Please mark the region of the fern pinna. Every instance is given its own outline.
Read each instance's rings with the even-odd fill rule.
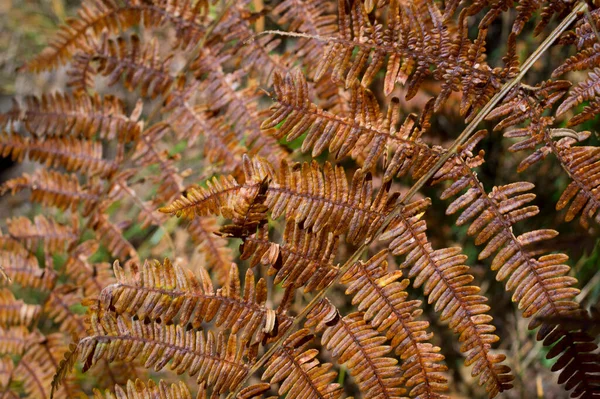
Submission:
[[[594,128],[599,110],[600,10],[584,2],[397,1],[254,0],[211,2],[203,0],[84,0],[40,55],[22,64],[17,73],[53,77],[65,70],[65,88],[41,94],[21,93],[1,112],[0,155],[22,164],[22,172],[0,182],[5,217],[0,234],[0,388],[4,398],[96,397],[367,398],[531,397],[542,394],[588,398],[600,396],[600,358],[597,345],[597,321],[585,307],[598,296],[594,246],[600,219],[600,153]],[[544,356],[552,361],[548,370],[540,361]]]

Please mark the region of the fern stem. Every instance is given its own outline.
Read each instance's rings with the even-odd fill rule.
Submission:
[[[317,293],[295,318],[290,326],[268,350],[254,363],[249,372],[236,388],[234,392],[230,393],[227,398],[231,399],[236,397],[248,379],[265,364],[270,357],[281,347],[283,343],[300,325],[313,308],[329,293],[332,288],[338,284],[341,278],[353,264],[357,262],[370,243],[374,241],[387,227],[392,220],[397,217],[402,210],[402,206],[408,202],[446,162],[449,158],[456,154],[460,148],[470,137],[476,131],[477,127],[511,89],[515,87],[521,81],[528,71],[541,56],[558,38],[576,18],[577,14],[588,9],[586,2],[581,2],[571,11],[530,56],[523,64],[519,73],[509,81],[505,83],[502,87],[478,113],[445,153],[437,161],[411,188],[404,196],[397,201],[394,208],[386,218],[378,230],[372,236],[367,238],[346,261],[340,268],[339,272],[329,285]],[[295,33],[285,33],[286,36],[293,36],[314,38],[313,36]],[[273,31],[263,31],[256,36],[272,33],[281,34],[281,32]]]

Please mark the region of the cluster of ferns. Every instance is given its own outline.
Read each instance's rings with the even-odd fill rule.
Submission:
[[[3,398],[230,398],[449,398],[460,392],[477,397],[513,397],[517,381],[524,397],[533,397],[532,382],[525,383],[519,359],[509,356],[503,342],[520,339],[546,347],[534,362],[545,356],[556,378],[538,386],[576,398],[600,398],[600,357],[595,339],[599,319],[577,300],[581,288],[569,265],[574,263],[556,243],[558,231],[544,227],[540,209],[583,234],[597,235],[600,218],[600,148],[591,129],[600,111],[600,8],[580,0],[338,0],[83,0],[76,15],[65,22],[47,48],[16,71],[24,75],[66,73],[68,82],[61,92],[19,96],[0,116],[0,155],[24,163],[25,172],[0,184],[3,204],[12,206],[12,216],[0,223],[0,391]],[[519,337],[494,315],[505,314],[485,297],[489,286],[498,286],[515,304],[517,318],[528,319],[531,336]],[[491,184],[480,171],[487,159],[482,142],[502,147],[502,156],[512,160],[508,181]],[[556,203],[536,203],[536,177],[549,167],[560,170],[567,183]],[[477,255],[441,237],[454,226],[463,226]],[[442,226],[433,214],[447,214],[451,224]],[[504,43],[485,46],[500,30]],[[444,129],[444,119],[459,130]]]

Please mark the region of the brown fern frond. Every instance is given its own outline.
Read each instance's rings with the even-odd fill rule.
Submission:
[[[206,188],[195,188],[193,187],[186,191],[185,195],[174,201],[169,205],[159,209],[161,212],[170,214],[179,217],[193,218],[197,216],[220,215],[220,207],[230,201],[230,197],[241,191],[243,187],[231,176],[220,176],[206,182]]]
[[[494,129],[497,130],[516,125],[527,120],[528,124],[524,127],[507,131],[503,136],[511,138],[526,138],[508,148],[513,152],[536,149],[533,153],[527,156],[519,165],[517,171],[520,172],[546,158],[548,154],[554,154],[559,161],[561,166],[569,176],[571,182],[564,191],[556,206],[557,210],[563,209],[573,201],[565,216],[565,221],[571,221],[580,213],[580,222],[585,228],[589,227],[589,219],[594,217],[600,208],[600,197],[596,189],[598,185],[597,172],[600,168],[599,157],[600,153],[596,147],[576,147],[575,144],[584,140],[589,136],[589,132],[576,132],[570,129],[550,127],[554,124],[554,118],[550,116],[544,116],[544,112],[552,107],[563,95],[570,85],[569,82],[561,81],[549,81],[530,89],[517,91],[507,98],[504,103],[488,116],[489,119],[500,117],[505,117]]]
[[[186,384],[182,381],[169,385],[161,379],[157,385],[153,380],[149,380],[147,384],[138,379],[137,381],[128,380],[125,389],[117,385],[114,388],[114,392],[107,391],[104,395],[98,390],[94,388],[94,399],[132,399],[155,398],[184,399],[192,399],[192,396]],[[198,396],[199,399],[203,396]]]
[[[304,229],[293,220],[289,219],[286,224],[281,245],[273,243],[269,240],[267,229],[260,229],[256,234],[245,239],[241,248],[240,258],[243,260],[251,258],[250,265],[254,267],[260,264],[269,266],[268,275],[275,275],[274,284],[281,284],[285,288],[289,287],[298,288],[304,286],[304,292],[324,289],[335,277],[340,269],[332,264],[338,249],[338,237],[324,229],[316,233]]]
[[[320,352],[316,349],[308,349],[309,345],[314,337],[306,328],[294,333],[285,341],[281,347],[269,360],[261,379],[268,381],[272,384],[279,383],[280,387],[278,391],[278,395],[285,395],[289,398],[301,399],[308,398],[339,398],[342,393],[342,386],[335,382],[337,374],[330,363],[321,364],[317,357]]]
[[[10,249],[6,249],[0,250],[0,264],[11,281],[24,287],[28,287],[46,291],[52,291],[58,276],[55,271],[49,268],[40,268],[37,258],[31,253],[17,243]]]
[[[500,339],[494,334],[495,328],[491,323],[492,317],[487,314],[490,308],[486,303],[487,298],[478,294],[481,288],[470,284],[474,278],[468,271],[469,267],[464,264],[467,258],[458,247],[434,250],[426,235],[427,224],[420,218],[431,203],[430,199],[416,200],[405,207],[397,219],[392,222],[380,239],[384,240],[393,239],[388,245],[394,255],[405,255],[406,259],[400,267],[409,268],[408,277],[414,278],[414,287],[423,286],[424,293],[428,298],[428,302],[435,305],[434,310],[441,313],[440,318],[450,322],[449,327],[458,335],[461,343],[461,351],[467,355],[465,362],[466,366],[473,365],[472,375],[480,377],[480,384],[485,384],[490,397],[510,388],[513,377],[508,366],[501,364],[507,358],[501,354],[494,354],[490,351],[493,344]]]
[[[444,373],[447,369],[443,362],[445,357],[440,353],[440,348],[428,342],[434,334],[427,331],[429,326],[429,322],[419,320],[421,302],[417,300],[407,300],[408,296],[405,290],[410,283],[408,279],[398,281],[402,276],[402,271],[387,272],[388,266],[386,259],[389,251],[383,250],[365,262],[360,261],[353,265],[343,277],[340,282],[347,285],[346,294],[353,295],[352,304],[358,305],[358,309],[363,312],[365,321],[381,333],[386,332],[386,336],[395,352],[403,361],[400,367],[402,372],[401,385],[410,388],[410,396],[414,398],[448,398],[441,393],[448,390],[448,381]]]
[[[98,241],[102,241],[107,248],[116,258],[125,259],[130,259],[138,260],[138,256],[137,251],[130,241],[125,238],[122,226],[111,222],[108,215],[106,213],[107,203],[105,202],[91,214],[88,220],[87,226],[95,232]],[[126,227],[129,223],[125,223]]]
[[[242,190],[237,198],[231,207],[227,206],[221,207],[221,213],[225,218],[230,219],[233,223],[222,226],[217,234],[223,237],[245,238],[256,232],[258,228],[266,224],[267,220],[266,212],[269,208],[265,205],[266,195],[269,185],[268,177],[265,176],[259,185],[247,190]],[[247,180],[251,180],[254,177],[249,175]],[[251,169],[252,165],[244,168]],[[249,163],[249,159],[245,158],[245,161]]]
[[[162,264],[158,262],[144,264],[140,273],[124,269],[116,262],[115,267],[116,283],[103,290],[100,296],[100,305],[103,310],[113,309],[118,314],[136,315],[139,319],[162,320],[165,324],[176,318],[181,326],[189,323],[196,329],[204,322],[212,322],[219,327],[229,329],[234,333],[241,333],[242,342],[250,342],[254,335],[259,342],[266,335],[276,335],[287,328],[291,322],[286,315],[278,315],[264,305],[267,298],[266,283],[262,278],[255,283],[253,272],[249,270],[246,274],[245,284],[243,293],[241,292],[239,275],[236,265],[231,266],[228,285],[215,291],[206,269],[200,268],[200,278],[195,277],[190,271],[166,261]]]
[[[207,47],[202,49],[198,56],[190,65],[190,69],[198,79],[202,79],[202,83],[199,88],[206,95],[209,108],[216,111],[222,109],[228,120],[234,122],[232,128],[239,140],[246,140],[250,153],[264,157],[273,163],[277,163],[286,156],[286,152],[272,135],[273,131],[261,129],[260,119],[256,105],[257,100],[260,95],[254,86],[249,86],[240,90],[236,89],[242,76],[239,69],[237,74],[225,74],[222,64],[224,56],[220,55],[218,47],[212,48]]]
[[[600,92],[600,67],[597,67],[589,74],[587,79],[571,89],[566,99],[560,105],[556,112],[557,117],[562,115],[571,109],[581,104],[587,100],[590,104],[585,106],[583,110],[568,121],[566,126],[575,126],[593,118],[600,112],[600,95],[597,94]]]
[[[146,322],[135,317],[131,319],[125,316],[116,316],[106,313],[98,319],[93,314],[91,324],[93,335],[83,338],[77,346],[76,352],[83,363],[84,372],[101,359],[105,359],[109,362],[116,360],[131,361],[138,358],[147,367],[159,371],[170,361],[170,369],[179,374],[186,372],[191,376],[198,374],[197,379],[198,383],[205,382],[215,393],[222,394],[236,386],[245,376],[253,359],[250,353],[234,334],[227,336],[220,332],[216,337],[212,332],[205,333],[200,330],[187,330],[179,324],[166,324],[159,320]]]
[[[402,372],[397,365],[399,360],[384,356],[391,351],[391,347],[383,344],[387,339],[383,336],[379,335],[377,331],[367,324],[364,319],[364,312],[355,312],[342,318],[337,310],[325,299],[311,313],[308,318],[307,326],[316,326],[317,331],[322,331],[323,334],[321,340],[325,348],[331,351],[333,357],[341,364],[347,365],[350,374],[355,380],[362,394],[369,398],[401,398],[405,391],[400,385]]]
[[[3,327],[18,326],[29,326],[39,317],[41,310],[40,305],[32,305],[24,303],[22,300],[17,300],[12,292],[5,288],[1,288],[0,291],[0,323]]]
[[[195,42],[203,35],[204,29],[203,17],[207,10],[207,1],[197,1],[193,6],[191,0],[182,0],[178,1],[162,0],[153,3],[140,0],[131,0],[124,2],[113,0],[88,0],[82,4],[77,18],[67,20],[66,24],[62,26],[57,36],[39,56],[29,62],[22,68],[34,72],[49,70],[63,64],[71,58],[76,50],[90,45],[90,41],[105,31],[116,33],[127,28],[139,24],[141,20],[146,28],[162,26],[165,22],[170,22],[175,28],[181,47],[186,47]]]
[[[206,264],[206,268],[211,271],[214,271],[219,284],[224,285],[228,277],[233,259],[233,254],[231,249],[227,247],[228,241],[214,234],[219,231],[218,223],[216,217],[206,216],[204,217],[198,217],[191,220],[187,228],[190,235],[199,252],[205,256]]]
[[[86,92],[91,85],[94,75],[100,75],[108,78],[107,86],[112,86],[122,80],[125,88],[131,91],[140,88],[141,97],[155,98],[160,95],[165,96],[175,80],[170,71],[170,63],[172,55],[165,56],[159,52],[158,43],[155,39],[147,44],[142,44],[138,36],[133,34],[128,38],[120,36],[115,39],[110,39],[105,34],[98,43],[93,45],[85,51],[75,55],[75,62],[69,73],[70,79],[68,84],[75,92]]]
[[[313,0],[304,1],[302,0],[284,0],[271,10],[272,15],[277,16],[277,20],[280,25],[287,25],[287,31],[292,32],[300,32],[315,36],[328,37],[334,35],[337,29],[337,16],[330,13],[332,4],[325,3]],[[325,51],[325,43],[318,40],[313,40],[305,38],[299,38],[298,43],[294,50],[294,54],[304,65],[308,66],[317,64],[321,59]],[[314,72],[314,70],[309,70],[309,72]]]
[[[571,221],[580,213],[580,223],[585,227],[589,227],[589,219],[593,218],[596,222],[600,223],[600,181],[598,177],[598,171],[600,171],[600,148],[587,146],[583,147],[571,147],[566,145],[561,148],[557,146],[557,154],[562,166],[568,171],[572,181],[563,192],[556,206],[556,210],[561,210],[570,205],[565,216],[565,221]]]
[[[41,242],[45,251],[50,252],[62,252],[79,238],[77,224],[70,226],[58,223],[56,220],[47,218],[42,215],[36,215],[33,222],[29,218],[23,217],[12,218],[7,220],[7,226],[9,235],[14,239],[22,244],[26,248],[34,252]]]
[[[28,351],[24,357],[20,359],[13,373],[14,379],[22,383],[26,394],[31,397],[37,397],[42,398],[46,397],[50,391],[51,383],[55,370],[52,366],[47,357],[40,356],[41,351],[33,349]]]
[[[22,355],[26,349],[43,339],[42,335],[38,331],[30,332],[26,326],[11,326],[13,327],[4,328],[0,327],[0,353],[3,354]]]
[[[413,177],[418,178],[428,166],[432,165],[439,155],[440,149],[432,149],[420,140],[420,135],[429,128],[428,117],[423,118],[421,126],[415,122],[414,115],[407,117],[402,127],[398,128],[399,120],[399,103],[396,99],[391,101],[386,117],[381,113],[376,99],[371,92],[359,86],[353,86],[351,103],[353,107],[349,116],[339,116],[323,110],[308,100],[308,85],[302,73],[296,68],[293,73],[283,76],[276,74],[274,80],[275,102],[271,107],[271,116],[262,123],[262,128],[270,128],[280,125],[276,132],[276,137],[281,138],[285,136],[289,142],[307,133],[301,148],[304,153],[312,148],[312,156],[316,157],[327,148],[338,160],[352,153],[355,158],[358,154],[364,155],[363,170],[372,170],[388,145],[395,149],[394,162],[386,172],[386,180],[396,175],[401,176],[412,170]]]
[[[64,269],[65,273],[76,286],[82,288],[84,297],[95,297],[107,286],[115,282],[110,263],[91,263],[89,259],[99,248],[98,242],[89,239],[70,251],[69,256],[65,262]]]
[[[92,187],[85,189],[80,185],[77,176],[73,175],[68,175],[57,172],[44,169],[39,169],[31,175],[26,173],[21,176],[10,180],[4,183],[0,188],[0,195],[10,191],[13,195],[25,189],[30,189],[31,193],[30,197],[32,202],[37,202],[47,207],[55,207],[62,210],[68,210],[75,211],[82,203],[84,206],[83,215],[87,216],[96,205],[99,200],[98,187]]]
[[[190,93],[173,90],[166,101],[165,110],[170,112],[167,121],[174,131],[178,138],[186,138],[190,145],[195,143],[200,136],[204,141],[204,154],[209,162],[223,165],[225,171],[233,171],[241,167],[241,163],[244,147],[240,145],[235,133],[227,124],[225,118],[217,117],[206,111],[204,106],[192,106],[189,97]],[[196,84],[190,86],[196,90]],[[191,93],[196,92],[192,89]]]
[[[534,249],[538,244],[554,237],[559,233],[550,229],[536,230],[515,236],[512,225],[540,212],[536,206],[523,206],[532,201],[535,195],[527,192],[533,188],[533,183],[519,182],[494,188],[490,194],[486,192],[474,173],[463,162],[464,175],[443,192],[442,198],[449,198],[468,188],[467,192],[463,194],[448,207],[447,213],[451,214],[464,209],[456,224],[462,225],[472,221],[468,231],[468,235],[476,235],[475,244],[487,244],[479,255],[479,259],[485,259],[496,253],[491,266],[492,270],[497,271],[496,280],[501,281],[508,279],[505,287],[514,293],[512,299],[522,311],[524,317],[537,317],[528,324],[531,329],[542,326],[537,337],[550,345],[559,341],[563,343],[549,354],[554,357],[565,351],[553,368],[554,372],[562,370],[560,380],[568,380],[567,389],[574,389],[573,393],[589,395],[597,391],[597,370],[587,364],[597,361],[598,356],[589,354],[597,347],[593,343],[581,345],[577,343],[593,341],[587,334],[568,331],[554,324],[542,324],[539,318],[562,316],[580,312],[579,305],[574,299],[580,290],[572,287],[578,280],[567,275],[570,269],[564,262],[569,258],[562,253],[546,255],[544,250]]]
[[[274,72],[285,72],[288,68],[286,59],[273,51],[280,45],[281,40],[268,34],[261,37],[255,37],[256,30],[251,25],[256,15],[248,11],[249,0],[243,0],[234,3],[228,8],[220,24],[215,28],[213,36],[209,42],[226,43],[234,44],[224,52],[234,58],[239,71],[243,70],[250,71],[257,75],[262,82],[268,82]]]
[[[103,148],[101,142],[70,137],[58,138],[27,138],[14,133],[10,134],[6,132],[0,135],[0,155],[11,158],[15,161],[22,162],[26,155],[32,161],[43,163],[46,168],[64,167],[67,172],[78,172],[92,176],[96,175],[107,177],[113,174],[117,168],[115,161],[103,159]]]
[[[83,314],[76,313],[71,309],[75,305],[79,305],[82,300],[82,295],[78,289],[69,285],[61,285],[52,291],[44,304],[44,313],[58,324],[60,331],[68,333],[76,341],[87,335],[87,327],[85,323]]]
[[[322,169],[316,162],[292,165],[282,161],[278,174],[274,172],[272,166],[264,159],[256,158],[251,162],[245,159],[244,164],[245,184],[239,184],[232,176],[215,178],[207,183],[207,189],[201,188],[190,189],[187,194],[159,211],[173,215],[189,217],[196,215],[203,216],[208,214],[219,215],[224,208],[230,208],[235,199],[243,193],[256,191],[266,176],[271,179],[266,191],[267,195],[266,203],[271,211],[271,216],[274,220],[285,214],[287,219],[293,219],[298,223],[303,223],[304,228],[317,232],[325,228],[337,235],[347,233],[346,240],[351,243],[357,243],[375,232],[395,202],[397,194],[389,195],[389,184],[384,185],[373,198],[372,175],[359,170],[355,173],[351,183],[348,182],[343,168],[326,163]]]
[[[26,130],[34,136],[42,137],[53,136],[61,137],[65,136],[91,138],[97,134],[100,138],[111,139],[117,139],[122,142],[128,142],[136,140],[141,132],[140,124],[132,118],[128,117],[124,114],[124,106],[120,99],[109,95],[102,97],[98,95],[90,96],[83,94],[66,94],[56,93],[39,97],[27,96],[24,101],[24,110],[19,104],[15,102],[11,111],[3,116],[9,123],[22,122]]]

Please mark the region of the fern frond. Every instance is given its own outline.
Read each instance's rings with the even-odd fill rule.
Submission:
[[[575,126],[593,118],[600,112],[600,95],[597,94],[600,92],[600,66],[590,72],[587,79],[571,89],[566,99],[560,105],[556,112],[557,117],[565,113],[569,110],[581,104],[586,101],[588,101],[590,105],[585,106],[583,110],[568,121],[566,126]]]
[[[220,215],[220,208],[229,201],[231,196],[235,195],[241,191],[243,187],[231,176],[222,176],[218,178],[216,177],[206,182],[206,188],[192,188],[186,191],[185,195],[174,201],[169,205],[158,209],[162,212],[179,217],[193,218],[196,216]]]
[[[65,136],[91,138],[97,134],[100,138],[109,139],[117,139],[121,142],[128,142],[136,140],[141,132],[140,124],[135,120],[125,115],[123,103],[117,98],[109,95],[102,97],[98,95],[90,96],[83,94],[66,94],[57,93],[49,95],[45,94],[40,97],[30,96],[25,97],[23,108],[15,102],[11,111],[2,117],[9,123],[22,122],[26,130],[34,136],[42,137],[53,136],[61,137]]]
[[[239,73],[235,74],[226,74],[223,70],[222,62],[224,57],[218,53],[218,49],[206,47],[201,50],[198,56],[190,65],[190,69],[198,79],[202,79],[202,83],[199,88],[205,94],[210,110],[217,110],[222,109],[227,120],[234,122],[231,128],[235,133],[239,141],[246,140],[248,149],[251,153],[263,157],[276,164],[286,156],[286,152],[272,135],[272,130],[261,129],[259,114],[256,105],[259,94],[255,86],[249,86],[240,90],[236,88],[243,75]],[[250,62],[247,58],[243,62]]]
[[[170,112],[167,121],[179,138],[186,138],[191,146],[200,136],[204,141],[204,153],[207,159],[212,163],[222,164],[227,172],[241,167],[241,160],[245,149],[240,144],[234,132],[227,124],[224,118],[215,116],[205,110],[203,106],[192,106],[189,97],[189,93],[173,90],[166,101],[165,110]],[[189,85],[195,89],[195,85]]]
[[[517,91],[507,98],[504,103],[489,115],[489,119],[500,117],[505,117],[494,129],[497,130],[516,125],[527,120],[527,126],[507,131],[504,136],[510,138],[525,138],[509,147],[509,151],[515,152],[535,149],[535,151],[526,157],[519,165],[517,171],[520,172],[544,159],[551,153],[559,160],[561,166],[572,181],[563,192],[555,209],[560,210],[566,207],[572,202],[565,216],[565,221],[571,221],[580,213],[580,222],[585,228],[589,227],[589,219],[594,217],[600,208],[600,197],[596,188],[600,184],[597,180],[597,172],[600,168],[598,147],[585,146],[573,146],[589,137],[589,132],[576,132],[570,129],[550,127],[554,124],[554,118],[550,116],[544,116],[544,112],[552,107],[563,95],[570,84],[563,81],[543,82],[542,84],[527,90],[531,92]]]
[[[298,223],[303,223],[304,228],[318,232],[325,228],[337,235],[347,233],[346,240],[351,243],[357,243],[375,232],[395,202],[397,194],[389,195],[389,184],[384,185],[373,198],[372,175],[359,170],[355,173],[351,183],[347,181],[343,168],[326,163],[322,169],[317,162],[289,165],[283,160],[277,174],[265,159],[256,159],[252,161],[245,157],[244,164],[245,184],[240,184],[231,176],[215,178],[207,183],[207,188],[193,188],[188,191],[187,195],[160,209],[161,212],[188,217],[221,214],[223,209],[232,208],[231,204],[239,197],[256,191],[266,177],[270,178],[270,182],[266,191],[267,196],[266,203],[271,213],[273,220],[285,214],[287,219],[293,219]]]
[[[397,364],[399,360],[384,356],[391,351],[391,347],[383,344],[387,339],[366,323],[362,312],[355,312],[342,318],[334,307],[326,300],[318,305],[311,313],[308,318],[307,326],[316,326],[317,331],[323,331],[321,340],[325,348],[331,351],[333,357],[341,364],[347,365],[350,374],[355,380],[360,390],[365,397],[374,398],[400,398],[406,391],[400,387],[402,373]]]
[[[290,319],[269,309],[265,305],[267,297],[266,283],[262,278],[255,283],[254,275],[250,269],[246,274],[244,292],[241,292],[239,275],[236,265],[231,266],[228,286],[215,291],[209,276],[205,269],[200,268],[200,278],[195,277],[191,272],[166,260],[162,265],[158,262],[144,264],[141,271],[132,274],[117,263],[114,267],[117,282],[103,290],[100,296],[100,305],[103,310],[113,309],[118,314],[136,315],[139,319],[161,320],[165,324],[176,318],[181,326],[190,323],[196,329],[204,322],[213,322],[218,327],[229,329],[234,333],[240,332],[240,339],[244,342],[251,342],[254,335],[257,342],[265,335],[275,335],[289,327]]]
[[[94,335],[81,339],[76,350],[83,365],[84,372],[101,359],[106,359],[110,362],[117,360],[131,361],[139,358],[145,367],[160,371],[171,361],[170,368],[178,374],[186,373],[191,376],[198,374],[197,381],[212,387],[213,392],[222,394],[236,386],[249,370],[249,363],[254,359],[248,358],[249,352],[233,333],[226,337],[222,332],[216,336],[211,332],[205,333],[200,330],[186,330],[181,324],[165,324],[158,320],[147,323],[135,317],[131,319],[125,316],[114,317],[106,312],[101,318],[92,317],[91,325]]]
[[[157,385],[152,379],[146,384],[139,380],[134,381],[128,380],[125,389],[117,385],[114,388],[114,394],[108,390],[104,395],[98,390],[94,388],[94,399],[131,399],[154,398],[185,399],[193,399],[189,390],[186,384],[182,381],[169,385],[161,379]]]
[[[286,224],[281,245],[273,243],[269,240],[267,229],[260,229],[256,234],[245,239],[241,248],[240,258],[243,260],[251,258],[250,265],[254,267],[260,264],[269,266],[268,275],[275,275],[274,284],[281,284],[285,288],[289,287],[298,288],[304,286],[304,292],[323,289],[335,278],[339,270],[333,263],[338,247],[338,237],[324,229],[316,233],[301,228],[293,219],[289,219]]]
[[[54,320],[59,326],[60,331],[67,332],[75,341],[87,335],[87,327],[84,321],[84,316],[73,311],[72,307],[81,303],[81,295],[75,287],[68,285],[61,285],[52,291],[44,304],[44,313],[50,318]]]
[[[105,178],[116,172],[117,166],[114,161],[103,159],[103,150],[101,142],[70,137],[58,138],[26,138],[14,133],[10,134],[6,132],[0,135],[0,155],[11,158],[15,161],[22,162],[26,155],[32,161],[43,163],[46,168],[64,167],[67,172],[78,172],[92,176],[97,175]]]
[[[176,158],[169,156],[168,151],[161,151],[157,145],[160,137],[168,130],[168,125],[161,123],[157,123],[145,130],[141,140],[139,140],[136,150],[133,156],[136,166],[143,168],[153,166],[158,167],[160,173],[148,177],[149,180],[158,186],[155,203],[171,200],[175,197],[181,195],[185,187],[183,183],[184,175],[179,170],[176,164]]]
[[[17,300],[12,292],[7,289],[3,288],[0,291],[0,324],[4,327],[17,326],[21,325],[26,327],[32,324],[40,315],[41,309],[39,305],[32,305],[24,303],[22,300]]]
[[[50,252],[62,252],[79,238],[77,225],[69,226],[58,223],[56,220],[47,218],[42,215],[36,215],[33,222],[29,218],[23,217],[12,218],[7,220],[7,226],[9,235],[14,239],[22,244],[26,248],[34,252],[41,242],[45,251]]]
[[[196,42],[202,35],[204,31],[202,16],[207,9],[206,1],[198,1],[192,8],[189,0],[174,1],[162,0],[151,3],[140,0],[133,0],[122,2],[115,0],[87,0],[81,6],[77,18],[67,20],[66,24],[62,26],[56,37],[40,55],[26,64],[23,68],[33,72],[39,72],[55,68],[69,60],[77,49],[91,45],[89,40],[98,36],[105,30],[111,33],[116,33],[138,24],[142,21],[144,26],[148,28],[162,26],[165,22],[169,22],[175,27],[181,47],[187,47],[192,42]]]
[[[267,381],[272,384],[279,383],[280,387],[278,391],[278,395],[285,395],[289,398],[329,398],[334,399],[340,397],[343,391],[341,385],[334,382],[338,373],[333,369],[330,363],[321,364],[317,357],[319,353],[317,349],[307,349],[314,337],[306,328],[293,333],[269,360],[261,379]]]
[[[538,334],[539,341],[547,338],[546,343],[551,345],[561,339],[567,350],[553,368],[554,372],[563,369],[565,376],[560,379],[571,378],[568,389],[575,388],[574,392],[589,394],[597,390],[597,371],[589,366],[590,357],[597,359],[597,355],[590,355],[590,345],[576,345],[577,342],[594,340],[583,333],[573,333],[553,324],[545,325],[538,318],[562,316],[580,312],[578,303],[574,300],[579,290],[572,287],[576,282],[575,278],[568,276],[569,266],[563,263],[569,258],[562,253],[546,255],[544,250],[537,250],[531,247],[557,236],[557,232],[550,229],[535,230],[516,236],[513,232],[512,225],[539,213],[537,206],[524,206],[533,200],[536,195],[526,192],[533,188],[533,184],[525,182],[518,182],[494,188],[492,192],[488,194],[473,172],[463,164],[464,175],[442,193],[442,198],[449,198],[468,188],[466,192],[450,204],[446,212],[452,214],[463,209],[461,216],[457,220],[458,226],[471,222],[468,235],[477,235],[475,241],[476,245],[487,244],[479,255],[479,259],[485,259],[496,253],[491,266],[492,270],[497,271],[496,280],[501,281],[506,280],[506,290],[514,291],[512,299],[522,311],[524,317],[538,317],[529,323],[530,330],[543,325]],[[564,345],[555,351],[551,352],[552,356],[558,356]]]
[[[288,24],[287,32],[300,32],[315,36],[327,37],[333,35],[337,29],[337,16],[329,13],[332,7],[328,4],[313,0],[284,0],[271,10],[272,15],[277,16],[277,20],[280,25]],[[305,38],[299,38],[298,43],[295,49],[295,54],[305,66],[315,65],[319,62],[325,51],[325,43],[318,40],[313,40]]]
[[[84,297],[95,297],[107,286],[115,282],[111,265],[108,263],[90,263],[88,258],[98,251],[99,246],[98,242],[91,240],[87,240],[71,250],[64,266],[65,273],[76,286],[82,288]]]
[[[420,300],[407,300],[408,296],[405,290],[410,283],[408,279],[398,281],[402,276],[402,271],[387,272],[388,266],[386,259],[389,251],[383,250],[365,262],[360,261],[353,265],[343,277],[340,282],[347,285],[346,294],[353,295],[352,304],[357,305],[359,310],[364,312],[364,320],[381,333],[386,332],[386,338],[391,341],[391,346],[403,361],[400,367],[402,371],[401,385],[410,388],[410,396],[416,398],[448,398],[441,393],[448,390],[448,379],[443,373],[448,369],[443,362],[445,357],[440,353],[440,348],[428,342],[434,334],[427,331],[429,326],[429,322],[418,320],[418,316],[422,313]]]
[[[0,250],[0,264],[11,281],[25,287],[29,287],[41,290],[48,291],[52,290],[58,277],[55,271],[49,268],[40,268],[36,257],[24,248],[17,244],[14,248],[6,250]]]
[[[207,42],[228,43],[234,43],[231,47],[225,51],[228,55],[232,56],[239,70],[248,70],[257,75],[262,82],[268,82],[274,72],[282,72],[288,69],[285,57],[278,54],[274,51],[280,44],[281,40],[270,35],[255,37],[256,30],[251,26],[255,15],[244,8],[248,5],[248,0],[243,0],[232,4],[227,10],[221,22],[214,31],[213,38]]]
[[[299,70],[295,69],[293,73],[283,76],[276,74],[274,78],[275,102],[271,107],[271,116],[262,123],[262,128],[268,129],[280,125],[276,132],[276,137],[281,138],[285,136],[289,142],[307,133],[301,148],[304,153],[312,148],[312,156],[316,157],[327,148],[338,160],[350,154],[354,157],[361,155],[365,158],[362,165],[364,170],[373,170],[375,163],[379,160],[387,146],[391,146],[395,149],[394,162],[386,172],[386,181],[395,175],[401,176],[407,174],[412,168],[412,176],[417,178],[436,161],[441,149],[432,149],[420,140],[421,135],[429,126],[427,117],[422,120],[423,124],[416,124],[414,115],[407,117],[402,127],[398,130],[399,116],[399,104],[397,100],[392,101],[385,117],[380,111],[376,100],[371,92],[359,86],[353,86],[351,103],[353,107],[349,116],[338,116],[319,108],[308,99],[308,86],[305,78]]]
[[[10,191],[13,195],[25,189],[30,189],[31,193],[30,197],[32,202],[37,202],[47,207],[55,207],[62,210],[68,210],[75,211],[82,203],[84,206],[83,213],[86,217],[96,205],[99,200],[98,187],[92,187],[88,190],[80,186],[76,175],[68,175],[57,172],[44,169],[39,169],[31,175],[26,173],[19,177],[12,179],[4,183],[0,188],[0,195]]]
[[[170,72],[170,63],[172,56],[159,54],[158,42],[154,40],[147,44],[142,44],[138,36],[133,34],[128,38],[120,36],[115,39],[110,39],[105,34],[97,43],[90,46],[86,51],[78,53],[74,56],[75,61],[69,73],[70,78],[68,85],[76,92],[86,92],[91,86],[94,75],[100,75],[108,78],[107,86],[112,86],[119,82],[122,77],[124,87],[131,91],[139,87],[141,96],[155,98],[160,95],[165,97],[175,79]]]
[[[107,204],[104,203],[89,216],[87,226],[94,231],[98,240],[104,243],[107,248],[116,258],[125,259],[138,259],[137,251],[130,241],[125,238],[122,227],[117,224],[112,223],[106,213]]]
[[[22,355],[26,349],[43,339],[39,331],[30,332],[26,326],[13,326],[6,328],[0,327],[0,354]]]
[[[434,250],[426,235],[427,224],[420,218],[431,203],[430,199],[416,200],[405,207],[397,219],[392,222],[380,239],[384,240],[393,239],[388,245],[393,254],[407,256],[401,268],[409,268],[408,277],[414,279],[414,287],[423,286],[424,293],[428,298],[428,303],[435,304],[434,311],[439,312],[441,320],[449,320],[449,326],[458,337],[462,344],[460,350],[466,354],[465,365],[473,365],[472,375],[480,377],[480,384],[485,384],[490,397],[510,388],[513,377],[508,366],[501,364],[505,359],[504,355],[491,353],[491,346],[500,339],[494,334],[495,328],[491,323],[492,317],[487,314],[490,308],[485,303],[488,299],[479,294],[480,288],[475,285],[470,285],[474,278],[468,271],[469,267],[464,264],[467,258],[462,252],[460,247],[446,248]]]

